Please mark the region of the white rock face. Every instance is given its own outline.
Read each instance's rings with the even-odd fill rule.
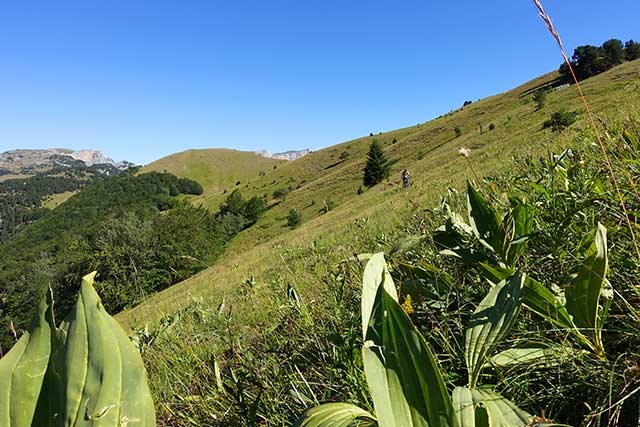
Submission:
[[[295,160],[308,154],[311,152],[308,148],[303,150],[293,150],[280,153],[271,153],[270,151],[266,150],[257,151],[256,153],[264,157],[291,161]]]
[[[69,154],[69,156],[75,159],[82,161],[89,166],[96,164],[108,164],[117,165],[113,160],[102,153],[103,152],[92,150],[78,150],[80,151],[75,151]]]

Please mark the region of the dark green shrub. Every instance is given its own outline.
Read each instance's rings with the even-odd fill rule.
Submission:
[[[561,131],[573,124],[577,119],[578,113],[576,112],[559,111],[552,114],[549,120],[545,121],[542,128],[547,128],[551,127],[552,132]]]
[[[292,229],[296,228],[301,224],[302,220],[302,216],[300,212],[296,209],[295,208],[290,210],[288,215],[287,216],[287,226]]]
[[[461,128],[456,126],[454,129],[455,135],[456,133],[456,138],[461,136],[462,135],[462,131]]]
[[[255,223],[262,216],[266,210],[266,203],[264,199],[257,196],[253,196],[252,198],[248,200],[245,206],[244,215],[248,222],[251,224]]]
[[[539,110],[543,108],[546,103],[547,93],[547,91],[543,88],[538,88],[533,94],[533,99],[536,104],[536,109]]]
[[[290,191],[288,188],[278,188],[280,189],[276,189],[273,193],[273,197],[277,199],[284,200],[286,196]]]
[[[490,123],[489,128],[490,131],[494,130],[496,126],[492,123]]]

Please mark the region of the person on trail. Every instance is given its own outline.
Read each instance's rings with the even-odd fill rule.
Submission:
[[[403,188],[407,188],[409,185],[409,177],[410,177],[409,173],[407,169],[403,169],[401,177],[402,175]]]

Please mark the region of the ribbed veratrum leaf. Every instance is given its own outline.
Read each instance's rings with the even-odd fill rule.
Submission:
[[[526,204],[518,203],[511,210],[503,222],[509,224],[511,228],[511,236],[507,236],[509,241],[506,247],[505,262],[512,267],[516,265],[518,260],[522,255],[526,249],[528,236],[533,228],[533,218],[531,214],[531,210]]]
[[[84,277],[79,296],[72,311],[56,332],[53,342],[53,350],[43,390],[44,399],[40,400],[35,425],[56,427],[60,426],[85,427],[93,426],[110,427],[132,426],[155,427],[155,417],[151,395],[146,380],[145,371],[139,354],[117,322],[107,314],[92,286],[95,273]]]
[[[497,393],[491,390],[485,389],[470,389],[466,387],[456,387],[453,393],[453,398],[454,406],[460,427],[522,427],[530,425],[531,415],[520,409],[514,404]]]
[[[363,338],[366,336],[369,321],[379,286],[382,285],[393,298],[397,301],[397,292],[391,276],[386,265],[384,254],[380,252],[371,256],[365,267],[363,278],[363,290],[361,300],[362,326]]]
[[[477,190],[468,182],[467,196],[469,215],[469,220],[474,233],[480,240],[480,242],[487,246],[498,254],[505,258],[506,247],[507,243],[507,237],[502,227],[498,216],[495,210]]]
[[[371,265],[367,266],[370,273],[377,272],[373,277],[377,277],[376,292],[371,304],[371,293],[374,289],[373,285],[365,280],[363,292],[363,316],[369,315],[366,322],[367,327],[363,349],[363,357],[365,372],[372,397],[379,425],[383,427],[450,427],[457,426],[453,407],[436,360],[425,341],[396,300],[395,289],[392,284],[387,283],[391,278],[385,275],[386,268],[381,268],[380,262],[384,263],[384,259],[381,255],[370,260]],[[393,289],[393,295],[386,289]]]
[[[455,414],[459,427],[481,427],[480,423],[476,424],[475,408],[472,393],[470,389],[466,387],[456,387],[453,392],[452,397]]]
[[[507,349],[493,356],[487,364],[493,366],[504,368],[522,365],[541,365],[550,366],[560,363],[560,358],[563,354],[561,346],[553,347],[531,346],[529,347],[513,348]]]
[[[376,419],[366,411],[354,405],[343,403],[329,403],[311,409],[307,411],[294,423],[293,427],[378,427]]]
[[[510,330],[519,312],[522,301],[522,288],[524,281],[524,275],[516,274],[500,282],[492,288],[475,310],[466,329],[465,336],[465,354],[469,376],[469,385],[472,389],[477,385],[485,360]]]
[[[565,291],[566,303],[567,310],[572,317],[575,325],[584,334],[591,337],[594,341],[597,351],[604,352],[601,337],[601,327],[607,312],[612,292],[607,288],[609,285],[606,278],[608,268],[607,249],[607,230],[602,224],[598,224],[595,239],[586,256],[577,275],[571,282]],[[600,300],[604,295],[604,301]]]
[[[572,330],[580,334],[575,328],[572,319],[562,301],[552,292],[539,282],[529,276],[526,276],[522,291],[523,297],[523,304],[528,308],[558,326]],[[512,274],[510,270],[480,262],[480,265],[488,277],[493,280],[504,280]]]
[[[30,427],[49,361],[51,346],[51,302],[49,294],[40,303],[38,311],[29,328],[14,346],[0,361],[0,426],[7,427]]]
[[[476,407],[481,406],[486,412],[488,425],[492,427],[522,427],[529,426],[532,416],[526,412],[520,409],[513,403],[492,390],[482,389],[473,389],[471,390]]]

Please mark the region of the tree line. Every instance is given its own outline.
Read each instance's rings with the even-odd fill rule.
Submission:
[[[625,43],[618,39],[610,39],[600,46],[584,45],[576,47],[570,61],[578,80],[582,80],[596,75],[606,71],[626,61],[632,61],[640,58],[640,42],[630,40]],[[572,77],[568,65],[564,62],[559,69],[562,80],[568,82],[572,81]]]

